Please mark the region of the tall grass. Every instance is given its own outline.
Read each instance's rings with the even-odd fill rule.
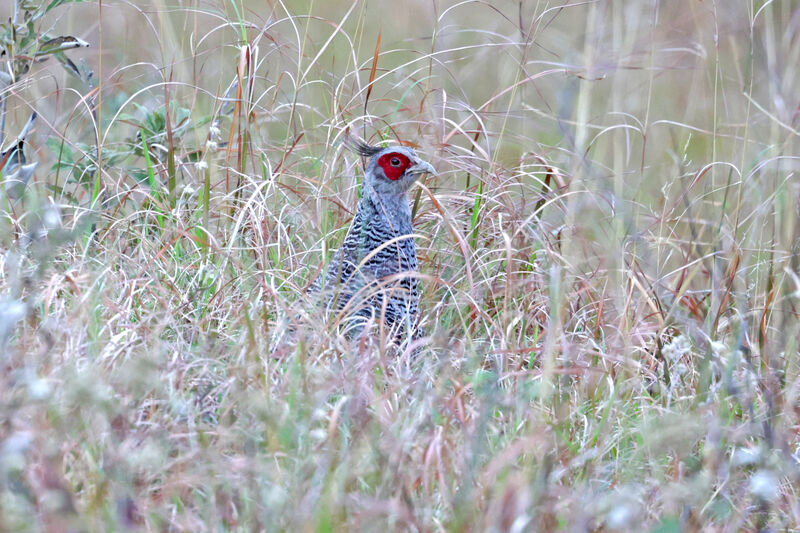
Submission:
[[[71,78],[54,62],[36,63],[26,78],[6,87],[9,132],[38,110],[41,118],[26,150],[40,165],[23,199],[2,198],[0,229],[0,530],[137,530],[686,531],[797,530],[800,519],[798,448],[800,253],[800,112],[800,12],[794,2],[449,2],[194,1],[154,2],[68,3],[50,11],[35,30],[75,35],[93,46],[70,54],[93,69],[92,78]],[[439,172],[413,188],[426,342],[418,358],[394,355],[376,335],[350,340],[303,292],[342,241],[357,204],[362,162],[340,144],[347,128],[369,140],[413,142]]]

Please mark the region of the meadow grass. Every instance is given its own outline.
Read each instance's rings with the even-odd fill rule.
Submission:
[[[759,531],[800,529],[798,305],[800,301],[800,11],[794,2],[534,1],[116,1],[58,4],[29,27],[37,34],[76,36],[92,46],[70,52],[74,77],[51,58],[2,86],[7,142],[36,109],[40,116],[25,153],[40,164],[22,199],[0,195],[0,526],[3,531],[387,531]],[[410,142],[439,172],[412,188],[426,338],[418,358],[393,353],[377,333],[351,340],[304,292],[343,239],[357,204],[363,162],[341,143],[348,130],[372,142]],[[6,2],[0,20],[21,16],[21,2]],[[9,60],[15,49],[7,41],[1,69],[11,72]]]

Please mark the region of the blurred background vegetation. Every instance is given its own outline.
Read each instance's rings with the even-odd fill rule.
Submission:
[[[2,145],[0,207],[0,531],[142,530],[685,531],[795,530],[800,520],[798,484],[800,218],[800,7],[791,1],[444,1],[280,1],[78,2],[10,0],[0,7]],[[368,140],[412,143],[439,171],[411,191],[420,251],[424,322],[430,334],[420,358],[393,357],[378,337],[348,341],[303,292],[342,240],[358,199],[361,162],[340,144],[347,128]],[[281,338],[290,321],[297,336]]]

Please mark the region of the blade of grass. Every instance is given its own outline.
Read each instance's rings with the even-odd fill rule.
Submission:
[[[475,199],[472,212],[471,237],[470,245],[472,250],[475,250],[478,234],[478,216],[481,206],[482,196],[483,180],[479,180],[478,187],[475,195]]]
[[[144,129],[140,129],[140,136],[142,143],[149,185],[154,198],[158,203],[160,200],[159,189],[159,185],[156,179],[153,165],[151,159]],[[163,217],[159,212],[157,219],[161,228],[163,228]]]
[[[164,84],[165,102],[164,116],[165,118],[165,127],[167,138],[167,161],[168,189],[169,205],[173,210],[176,205],[176,179],[175,156],[174,139],[171,124],[170,101],[170,94],[169,87],[172,82],[173,71],[170,69],[169,83]]]
[[[376,42],[371,70],[368,82],[367,90],[364,105],[364,114],[367,115],[368,103],[373,89],[376,72],[379,56],[381,40],[381,31],[379,30],[378,36]]]

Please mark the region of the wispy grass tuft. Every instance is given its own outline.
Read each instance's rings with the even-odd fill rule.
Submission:
[[[144,530],[685,531],[794,530],[800,521],[798,451],[800,248],[798,13],[792,2],[728,5],[613,1],[551,5],[533,2],[272,2],[202,0],[180,5],[155,0],[149,3],[46,2],[27,26],[20,1],[0,16],[23,29],[0,25],[0,89],[5,143],[15,138],[35,110],[39,117],[23,153],[38,165],[21,198],[0,192],[0,530]],[[327,316],[304,291],[337,249],[354,214],[363,166],[341,143],[348,129],[370,140],[412,143],[439,171],[412,190],[426,336],[418,357],[396,354],[379,334],[348,339],[345,316]],[[44,36],[64,36],[69,58]]]

